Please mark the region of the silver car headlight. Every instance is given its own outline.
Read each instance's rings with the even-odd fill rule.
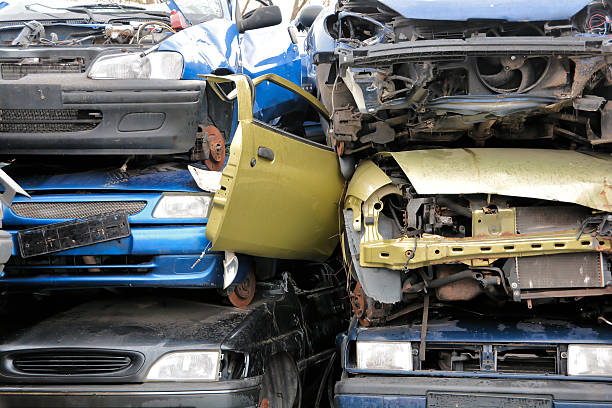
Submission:
[[[208,218],[211,208],[212,194],[173,194],[169,193],[163,195],[156,205],[152,215],[155,218],[180,219]]]
[[[601,376],[612,376],[612,345],[583,345],[573,344],[568,346],[567,359],[567,367],[568,375]]]
[[[187,351],[185,352],[172,352],[164,355],[155,362],[149,370],[146,379],[148,381],[214,381],[218,380],[221,357],[220,351]]]
[[[357,369],[394,371],[413,371],[412,348],[410,342],[388,342],[366,341],[356,341],[357,365]]]
[[[183,71],[183,58],[181,54],[176,52],[155,51],[145,55],[138,53],[117,54],[102,56],[93,62],[88,75],[92,79],[180,79]]]

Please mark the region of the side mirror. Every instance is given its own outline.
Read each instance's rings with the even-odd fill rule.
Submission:
[[[323,6],[319,5],[311,5],[303,8],[298,17],[297,22],[297,27],[300,31],[307,30],[311,27],[313,23],[323,8]]]
[[[253,10],[237,22],[238,29],[240,33],[250,30],[272,26],[282,23],[282,12],[278,6],[265,6]]]

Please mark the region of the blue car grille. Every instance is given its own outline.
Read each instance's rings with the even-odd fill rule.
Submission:
[[[22,259],[18,257],[11,257],[5,269],[6,277],[10,278],[47,275],[77,275],[81,276],[86,275],[94,275],[98,276],[111,275],[138,275],[147,273],[157,266],[154,262],[154,258],[147,256],[123,255],[93,256],[95,255],[73,256],[53,256],[45,255],[26,259]]]
[[[137,214],[145,208],[147,203],[146,201],[98,201],[94,202],[21,202],[13,203],[11,207],[13,212],[20,217],[36,219],[68,219],[83,218],[101,214],[122,212],[131,215]]]

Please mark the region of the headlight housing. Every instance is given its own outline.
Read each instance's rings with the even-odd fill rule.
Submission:
[[[356,341],[357,362],[357,369],[373,370],[396,371],[413,371],[412,348],[410,342],[388,342],[366,341]]]
[[[146,378],[147,381],[218,381],[221,356],[220,351],[187,351],[185,352],[172,352],[164,355],[155,362],[150,368]]]
[[[169,193],[163,195],[156,205],[152,215],[155,218],[181,219],[208,218],[211,208],[212,195],[208,194],[173,194]]]
[[[102,56],[93,62],[88,75],[90,79],[180,79],[183,71],[183,58],[181,54],[176,52],[172,52],[156,51],[144,56],[140,53],[131,53],[115,54]]]
[[[570,376],[576,375],[589,376],[612,376],[612,345],[586,345],[572,344],[568,346],[567,359],[567,371]]]

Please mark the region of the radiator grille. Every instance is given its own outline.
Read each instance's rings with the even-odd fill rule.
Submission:
[[[132,364],[132,360],[129,356],[117,354],[94,352],[72,352],[60,352],[26,353],[18,355],[13,358],[13,366],[16,370],[26,374],[69,375],[81,375],[108,374],[129,369]]]
[[[122,212],[131,215],[137,214],[144,209],[146,205],[146,201],[98,201],[94,202],[25,202],[13,203],[11,207],[12,211],[20,217],[38,219],[72,219],[88,217],[101,214]]]
[[[85,65],[79,64],[62,64],[52,63],[30,64],[8,63],[2,63],[0,66],[1,78],[7,80],[17,80],[29,74],[46,73],[79,73],[84,72]]]
[[[4,109],[0,111],[0,132],[21,133],[43,133],[74,132],[93,130],[102,120],[102,113],[98,111],[71,109],[52,109],[48,110],[38,109]]]
[[[519,285],[522,290],[536,289],[569,288],[596,288],[605,286],[602,262],[602,255],[598,253],[563,254],[544,256],[523,257],[514,259]]]

